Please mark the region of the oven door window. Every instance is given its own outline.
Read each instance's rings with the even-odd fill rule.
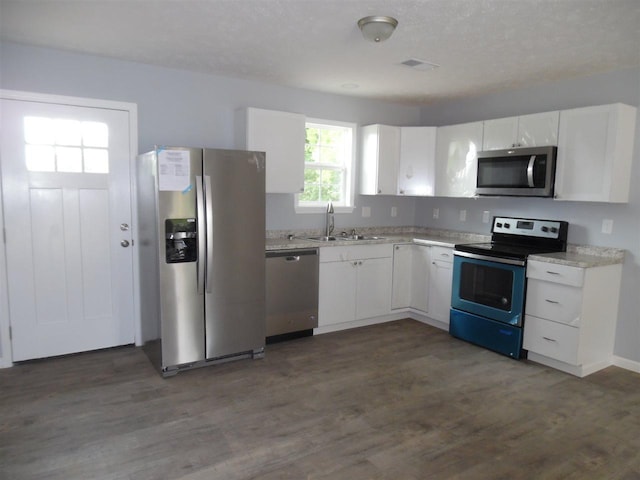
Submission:
[[[457,309],[509,324],[518,326],[522,324],[525,284],[525,267],[484,260],[465,258],[458,256],[454,256],[453,280],[452,289],[452,307]]]
[[[464,300],[474,303],[506,311],[511,311],[512,303],[513,271],[488,266],[464,262],[461,267],[460,297]]]

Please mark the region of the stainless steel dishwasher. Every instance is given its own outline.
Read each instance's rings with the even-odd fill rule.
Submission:
[[[267,251],[266,256],[266,329],[267,343],[305,336],[313,335],[313,329],[318,326],[318,280],[319,272],[318,249],[309,249]]]

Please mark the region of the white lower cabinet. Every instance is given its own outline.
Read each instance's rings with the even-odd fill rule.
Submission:
[[[452,281],[453,269],[453,249],[444,247],[433,246],[431,250],[430,279],[429,286],[429,309],[428,311],[429,317],[444,323],[448,324],[451,304]]]
[[[412,275],[412,267],[414,244],[398,244],[394,245],[393,258],[392,295],[391,308],[395,310],[409,308],[411,304],[413,276]]]
[[[359,245],[351,247],[325,247],[320,249],[319,290],[319,327],[340,324],[389,314],[391,310],[392,262],[392,244],[379,244],[377,245]]]
[[[453,249],[446,247],[412,244],[399,244],[394,246],[392,300],[392,309],[397,310],[410,308],[424,314],[428,317],[448,324],[451,295],[452,275]]]
[[[429,293],[428,288],[429,284],[430,246],[419,245],[411,243],[394,245],[393,262],[392,305],[392,309],[399,310],[410,308],[421,311],[426,314],[428,310]]]
[[[612,360],[622,268],[621,264],[583,268],[530,260],[527,266],[527,291],[524,328],[524,348],[529,351],[529,359],[581,377],[611,365]]]

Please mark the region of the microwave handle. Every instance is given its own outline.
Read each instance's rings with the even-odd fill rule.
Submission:
[[[536,157],[536,155],[532,155],[530,158],[527,169],[527,173],[528,185],[531,189],[535,187],[534,182],[534,168]]]

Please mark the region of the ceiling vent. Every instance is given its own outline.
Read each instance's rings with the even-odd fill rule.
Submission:
[[[423,71],[428,71],[439,67],[440,65],[432,63],[418,59],[413,58],[405,61],[401,62],[401,64],[416,70]]]

